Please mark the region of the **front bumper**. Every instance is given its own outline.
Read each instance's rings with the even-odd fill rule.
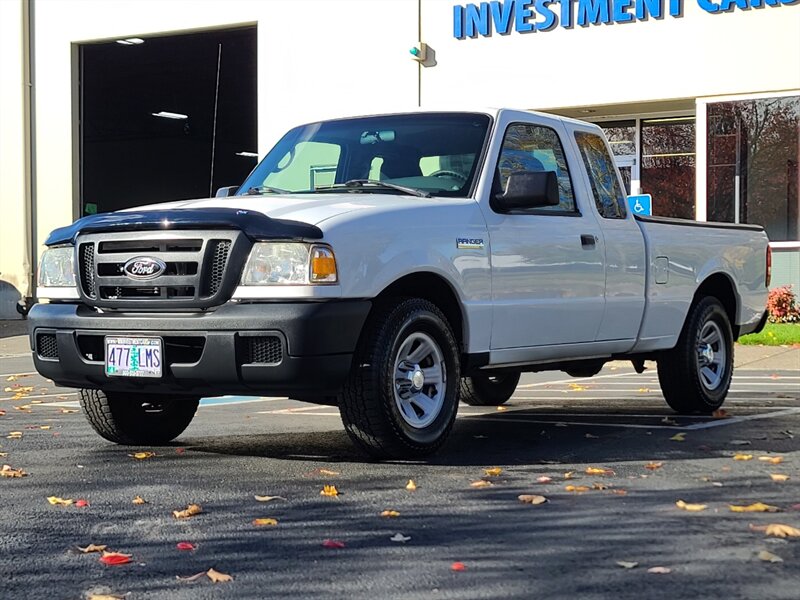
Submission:
[[[211,396],[230,394],[258,394],[308,396],[333,395],[339,390],[350,370],[354,351],[371,306],[367,300],[243,304],[229,303],[212,312],[192,313],[100,313],[84,305],[51,303],[35,305],[29,314],[30,342],[37,371],[61,386],[147,393],[175,392]],[[164,375],[160,378],[130,378],[105,376],[103,339],[107,335],[157,336],[164,340]],[[258,349],[263,340],[269,350],[269,357]]]

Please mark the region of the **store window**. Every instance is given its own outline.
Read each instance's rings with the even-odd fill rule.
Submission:
[[[653,215],[695,220],[695,117],[669,117],[667,118],[645,119],[641,121],[641,139],[642,155],[640,176],[642,193],[651,194],[653,201]]]
[[[623,180],[627,194],[631,193],[633,180],[639,180],[638,171],[635,167],[637,158],[636,138],[637,124],[636,120],[627,120],[625,121],[615,121],[599,123],[602,128],[611,148],[615,161]]]
[[[707,195],[709,220],[764,225],[771,241],[795,241],[800,239],[800,212],[798,204],[798,188],[800,184],[799,147],[798,134],[800,130],[800,96],[790,96],[715,103],[707,104],[707,142],[708,146]]]

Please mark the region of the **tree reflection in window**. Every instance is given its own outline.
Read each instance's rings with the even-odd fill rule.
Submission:
[[[576,131],[575,136],[590,180],[594,198],[599,214],[605,218],[625,218],[626,214],[625,199],[616,171],[614,162],[607,149],[602,136],[581,131]]]

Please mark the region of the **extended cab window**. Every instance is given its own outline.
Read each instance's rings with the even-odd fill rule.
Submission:
[[[576,211],[575,199],[568,169],[561,143],[555,131],[547,127],[518,123],[509,126],[506,131],[496,171],[495,189],[498,194],[505,189],[510,174],[519,171],[554,171],[559,181],[559,205],[532,209],[536,212],[572,213]]]
[[[599,214],[605,218],[622,219],[626,217],[625,197],[618,178],[614,162],[607,149],[605,142],[601,136],[583,131],[575,131],[575,137],[588,173],[595,201]]]

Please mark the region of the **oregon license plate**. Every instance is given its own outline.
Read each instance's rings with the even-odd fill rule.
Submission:
[[[107,376],[138,377],[162,377],[163,345],[161,338],[136,337],[105,337],[105,372]]]

